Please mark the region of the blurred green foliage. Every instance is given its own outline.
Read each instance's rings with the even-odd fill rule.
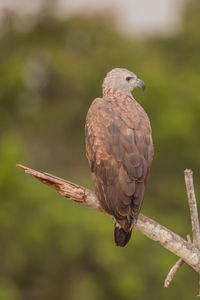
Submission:
[[[126,67],[134,72],[145,81],[147,88],[144,94],[136,90],[134,96],[146,110],[151,120],[155,149],[155,156],[142,212],[183,236],[190,232],[190,222],[183,177],[183,171],[186,167],[194,170],[195,181],[199,182],[200,158],[199,152],[200,146],[200,98],[198,89],[200,74],[200,1],[191,1],[186,11],[182,28],[178,34],[167,38],[152,38],[144,41],[130,40],[117,33],[109,19],[98,17],[87,19],[77,17],[69,20],[59,20],[49,14],[41,14],[29,26],[20,24],[16,16],[8,14],[5,18],[0,40],[0,166],[0,300],[65,299],[72,300],[85,299],[89,300],[112,299],[120,300],[138,299],[194,299],[197,291],[197,274],[187,266],[183,266],[168,289],[163,289],[163,281],[169,269],[176,260],[176,257],[136,231],[126,249],[116,249],[113,240],[113,222],[107,217],[97,212],[68,201],[15,168],[15,163],[19,162],[40,170],[45,170],[92,188],[92,183],[84,149],[84,127],[85,117],[90,104],[95,97],[101,96],[101,84],[106,72],[115,67]],[[196,184],[197,196],[200,200],[200,195]]]

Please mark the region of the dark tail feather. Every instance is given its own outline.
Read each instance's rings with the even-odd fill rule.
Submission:
[[[128,232],[124,231],[124,229],[118,227],[118,224],[115,224],[114,233],[114,238],[115,242],[118,247],[122,247],[126,246],[130,239],[132,232],[132,230],[131,230]]]

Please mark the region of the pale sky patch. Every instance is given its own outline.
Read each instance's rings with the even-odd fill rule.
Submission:
[[[54,11],[63,16],[83,15],[106,14],[111,13],[117,17],[116,26],[129,35],[136,35],[140,36],[162,34],[170,34],[179,29],[182,20],[181,16],[187,0],[116,0],[60,0],[56,1],[49,1],[49,5],[54,7]],[[9,8],[22,14],[33,14],[37,12],[45,1],[43,0],[36,0],[32,1],[24,0],[0,0],[0,16],[3,16],[4,10]]]

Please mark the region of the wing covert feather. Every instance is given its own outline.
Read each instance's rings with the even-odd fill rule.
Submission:
[[[106,101],[106,99],[96,99],[92,104],[88,112],[86,123],[86,153],[94,179],[96,194],[104,209],[109,213],[114,216],[119,223],[124,227],[125,231],[131,225],[130,218],[136,219],[141,207],[144,195],[144,192],[149,170],[153,157],[153,145],[151,135],[151,129],[148,117],[144,110],[139,106],[129,101],[125,111],[119,106],[117,101]]]

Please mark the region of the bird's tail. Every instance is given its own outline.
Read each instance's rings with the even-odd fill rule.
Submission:
[[[114,238],[115,242],[118,247],[125,247],[129,241],[132,233],[132,230],[131,230],[127,232],[121,227],[116,223],[115,225],[114,232]]]

